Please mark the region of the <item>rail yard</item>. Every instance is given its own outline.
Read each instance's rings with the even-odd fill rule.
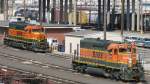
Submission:
[[[102,77],[96,77],[85,74],[82,74],[78,73],[71,69],[71,61],[72,59],[66,56],[64,57],[60,55],[55,57],[55,54],[45,53],[38,53],[30,52],[25,50],[21,50],[12,48],[2,45],[0,48],[1,66],[4,68],[6,68],[18,71],[20,72],[31,73],[35,74],[35,75],[43,78],[47,78],[55,81],[60,82],[64,84],[97,84],[98,80],[99,82],[103,81],[105,83],[110,84],[114,83],[115,84],[124,84],[124,82],[120,81],[116,81],[108,79],[106,79]],[[148,83],[149,81],[149,74],[146,73],[145,76],[147,80]],[[149,51],[147,50],[144,51],[147,53],[149,53]],[[8,67],[3,67],[6,66]],[[18,52],[19,50],[19,54]],[[52,55],[54,56],[51,56]]]
[[[150,16],[150,0],[0,0],[0,84],[150,84]]]

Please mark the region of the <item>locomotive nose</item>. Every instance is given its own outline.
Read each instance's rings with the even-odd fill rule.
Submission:
[[[42,39],[46,39],[46,35],[44,34],[40,34],[40,38]]]

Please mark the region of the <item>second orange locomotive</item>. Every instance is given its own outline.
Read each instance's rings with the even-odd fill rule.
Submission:
[[[42,26],[38,25],[34,25],[28,24],[24,22],[12,22],[10,23],[9,24],[9,28],[4,38],[4,44],[8,45],[9,46],[17,47],[18,48],[22,48],[27,50],[40,51],[44,52],[48,51],[48,47],[47,38],[43,31],[45,29]]]

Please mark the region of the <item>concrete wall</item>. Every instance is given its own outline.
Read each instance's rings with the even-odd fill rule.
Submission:
[[[0,20],[4,20],[4,14],[0,14]]]
[[[75,49],[79,54],[80,56],[80,40],[84,37],[75,37],[69,36],[65,36],[65,53],[67,54],[74,54]],[[72,44],[72,48],[71,51],[73,52],[70,53],[70,46],[71,48],[70,43]],[[78,52],[77,49],[77,43],[79,46]]]

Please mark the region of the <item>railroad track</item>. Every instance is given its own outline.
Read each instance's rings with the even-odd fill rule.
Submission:
[[[34,74],[38,77],[43,78],[47,78],[51,80],[57,82],[55,83],[59,82],[59,84],[86,84],[78,81],[75,81],[71,80],[58,77],[45,74],[33,72],[32,70],[32,72],[30,71],[23,70],[18,68],[16,68],[9,66],[5,67],[7,66],[0,64],[0,67],[11,70],[20,72],[29,74],[31,74],[29,73]]]
[[[35,65],[41,66],[43,68],[47,68],[47,69],[51,68],[58,69],[66,71],[77,72],[75,71],[70,68],[69,68],[62,66],[57,65],[48,63],[44,63],[38,62],[38,61],[33,59],[29,59],[27,58],[14,55],[13,55],[6,53],[0,51],[0,56],[7,57],[5,58],[12,59],[24,62],[28,61]],[[60,79],[60,82],[64,82],[61,80],[65,80],[66,82],[63,84],[84,84],[85,83],[81,83],[77,81],[76,82],[76,83],[75,82],[69,83],[67,83],[67,81],[72,81],[73,80],[69,80],[57,77],[51,76],[44,74],[42,74],[42,77],[49,78],[54,79],[52,80],[59,81]],[[60,54],[56,54],[44,53],[46,54],[40,53],[47,56],[51,56],[60,57],[66,59],[71,59],[71,56],[61,56]],[[38,74],[40,73],[33,72],[32,73]],[[149,75],[150,74],[146,72],[145,74]],[[1,46],[5,48],[6,47],[8,46]],[[16,69],[19,70],[21,69]],[[22,71],[24,71],[23,69]]]
[[[21,57],[17,57],[17,56],[5,53],[4,53],[0,51],[0,55],[1,57],[5,57],[5,58],[17,61],[22,62],[20,63],[28,61],[32,63],[32,65],[36,65],[41,67],[42,68],[50,69],[50,68],[62,70],[67,71],[76,72],[74,70],[61,66],[60,66],[53,64],[47,64],[41,63],[35,60],[25,58]],[[48,78],[55,81],[59,81],[59,83],[64,84],[84,84],[84,83],[72,80],[62,78],[58,77],[45,74],[33,72],[27,71],[20,69],[9,66],[6,67],[9,69],[14,70],[22,72],[30,73],[34,73],[38,75],[43,78]],[[0,66],[4,66],[6,65],[1,65],[0,63]]]
[[[65,59],[71,59],[73,57],[71,55],[67,55],[54,53],[42,53],[38,52],[40,53],[36,52],[37,53],[42,55],[49,56],[57,57]],[[2,44],[0,44],[0,47],[4,48],[2,49],[8,48],[10,47]],[[23,50],[21,51],[25,51],[35,53],[33,51]],[[10,48],[12,48],[11,46]],[[15,48],[14,47],[14,49],[15,49]]]
[[[21,63],[22,63],[26,64],[25,62],[31,62],[29,64],[29,65],[33,65],[40,66],[42,68],[50,69],[51,68],[65,71],[74,72],[76,73],[76,71],[75,71],[70,68],[69,68],[62,66],[57,65],[48,63],[42,63],[36,60],[23,57],[22,57],[15,55],[10,54],[2,52],[1,50],[0,53],[0,57],[2,57],[13,60],[18,61]],[[60,84],[86,84],[84,83],[72,80],[70,80],[62,78],[49,75],[45,74],[42,74],[42,77],[41,74],[42,73],[39,73],[27,71],[20,69],[9,66],[6,67],[10,67],[7,69],[10,69],[18,71],[30,73],[34,73],[38,75],[40,74],[40,77],[44,78],[48,78],[55,81],[59,81]],[[8,46],[0,46],[1,47],[7,48],[6,47]],[[1,65],[0,63],[0,66],[4,66],[6,65]],[[28,63],[27,64],[28,65]]]
[[[67,55],[61,54],[63,55],[59,54],[53,53],[47,53],[44,55],[48,56],[52,56],[61,58],[68,59],[72,59],[72,56],[70,55],[71,56]]]
[[[44,68],[51,68],[60,69],[65,71],[69,71],[76,72],[70,68],[69,68],[62,66],[57,65],[48,63],[43,63],[33,59],[30,59],[22,57],[15,55],[13,55],[6,53],[0,51],[0,56],[6,57],[6,58],[14,60],[17,60],[25,64],[32,64],[40,66]]]

